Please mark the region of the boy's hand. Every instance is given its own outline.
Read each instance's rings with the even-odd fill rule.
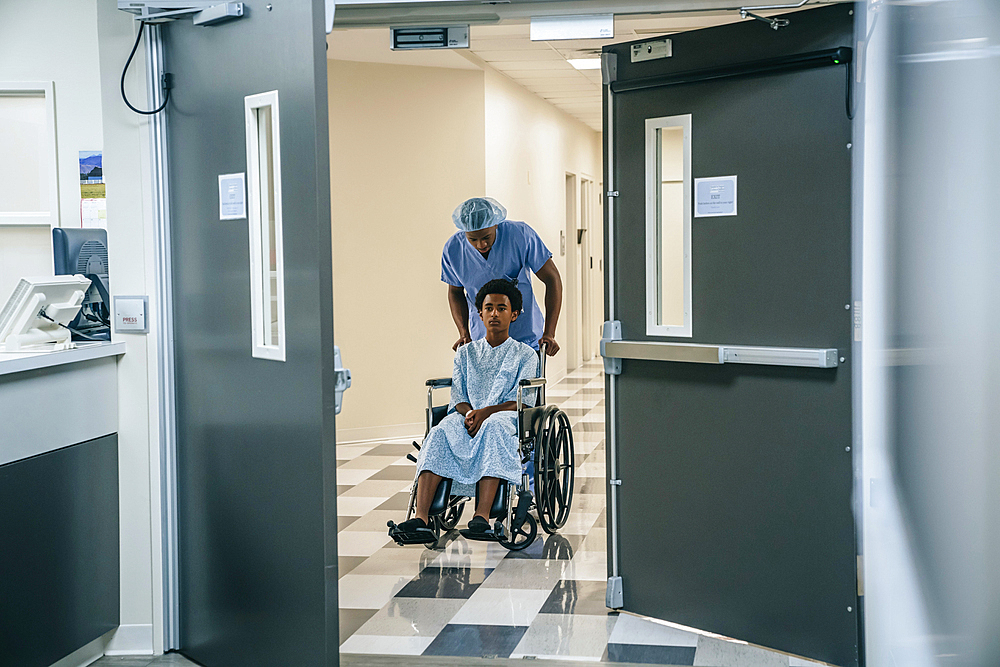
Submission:
[[[474,437],[478,432],[481,427],[483,422],[493,413],[486,409],[479,409],[477,410],[469,410],[465,416],[465,426],[470,437]]]

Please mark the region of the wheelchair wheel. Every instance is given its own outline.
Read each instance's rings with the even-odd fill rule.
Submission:
[[[443,531],[449,531],[454,529],[458,524],[464,510],[465,502],[461,502],[449,507],[447,511],[436,519],[440,522],[440,526]]]
[[[499,530],[502,525],[498,520],[494,528],[498,533],[497,541],[504,547],[511,551],[519,551],[524,549],[531,545],[537,536],[538,532],[536,520],[531,514],[527,514],[523,523],[520,527],[508,533],[503,525],[504,533],[500,537]]]
[[[566,523],[571,508],[575,475],[575,452],[572,432],[567,415],[559,409],[553,409],[545,414],[536,435],[535,455],[535,495],[539,522],[546,533],[553,534]]]

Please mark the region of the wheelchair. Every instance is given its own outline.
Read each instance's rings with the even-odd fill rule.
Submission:
[[[541,350],[540,377],[521,380],[517,389],[518,438],[522,472],[521,482],[515,485],[501,479],[490,513],[496,540],[508,550],[519,551],[531,545],[538,535],[538,523],[547,534],[554,534],[566,523],[571,509],[575,476],[575,454],[573,436],[568,416],[556,406],[545,404],[545,349]],[[421,543],[431,549],[446,534],[458,525],[466,504],[472,497],[451,494],[452,480],[445,477],[439,484],[430,507],[430,526],[435,542],[408,540],[407,535],[395,530],[396,523],[388,521],[390,535],[398,545]],[[452,387],[451,377],[426,380],[427,398],[425,440],[432,428],[448,414],[448,404],[435,406],[434,390]],[[416,506],[417,480],[415,476],[411,490],[406,519],[412,519]],[[524,391],[536,391],[538,398],[534,407],[525,407],[523,403]],[[528,473],[528,463],[533,464],[533,476]],[[417,458],[410,453],[407,458],[416,463]],[[419,451],[420,446],[414,441],[413,446]]]

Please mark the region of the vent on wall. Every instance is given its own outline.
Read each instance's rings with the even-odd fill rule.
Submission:
[[[391,50],[436,49],[446,49],[469,48],[469,25],[459,26],[413,27],[397,27],[391,28]]]

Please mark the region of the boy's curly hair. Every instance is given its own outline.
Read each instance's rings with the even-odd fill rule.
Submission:
[[[499,294],[506,295],[510,301],[512,313],[521,313],[523,304],[523,298],[520,291],[513,282],[505,279],[493,279],[486,283],[477,293],[475,303],[476,308],[481,311],[486,296],[492,294]]]

